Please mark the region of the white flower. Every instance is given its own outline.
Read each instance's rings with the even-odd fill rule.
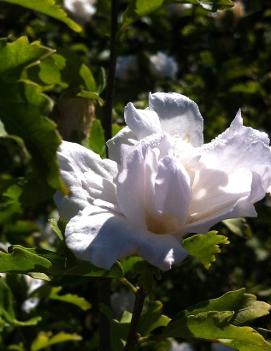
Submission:
[[[100,267],[109,269],[118,258],[136,254],[163,270],[169,269],[173,264],[181,261],[187,255],[180,243],[185,233],[205,233],[212,226],[223,219],[246,216],[256,216],[254,204],[265,196],[271,182],[271,154],[267,135],[251,128],[243,126],[240,111],[227,130],[210,143],[204,145],[202,136],[203,120],[196,104],[189,99],[179,94],[156,93],[150,95],[150,108],[143,110],[136,110],[132,104],[128,104],[125,111],[125,119],[128,126],[108,143],[113,158],[122,161],[118,163],[107,159],[102,160],[97,154],[79,145],[67,142],[62,143],[58,153],[62,176],[71,193],[66,198],[59,194],[55,197],[61,214],[69,221],[65,231],[67,245],[79,258],[90,261]]]
[[[95,14],[96,10],[95,3],[96,5],[96,0],[64,0],[64,6],[68,11],[72,13],[74,17],[84,22],[86,22]]]
[[[177,63],[176,63],[175,59],[169,56],[162,52],[158,52],[157,54],[150,56],[150,61],[151,65],[150,66],[152,73],[160,78],[166,78],[175,79],[178,69]]]
[[[134,74],[137,72],[137,59],[135,55],[127,55],[125,56],[121,56],[117,57],[116,68],[116,78],[126,81],[125,80],[133,79]]]
[[[22,306],[22,310],[27,313],[30,313],[39,303],[40,299],[37,297],[32,297],[30,295],[36,290],[41,287],[44,283],[44,281],[39,279],[35,279],[27,275],[24,275],[25,280],[27,287],[27,294],[30,296],[23,302]]]
[[[171,341],[171,346],[170,351],[194,351],[194,350],[190,344],[186,343],[179,343],[177,342],[173,339],[169,341]]]

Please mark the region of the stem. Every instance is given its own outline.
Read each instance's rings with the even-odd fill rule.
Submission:
[[[105,99],[104,116],[103,125],[105,133],[105,139],[107,140],[112,137],[112,113],[114,93],[115,83],[116,62],[117,54],[117,45],[116,47],[117,40],[116,35],[117,37],[118,23],[118,14],[119,0],[111,0],[111,22],[110,45],[110,59],[108,69],[108,82],[106,91],[105,95]]]
[[[99,320],[99,351],[111,351],[111,326],[107,316],[100,311]],[[104,278],[100,278],[98,284],[98,290],[99,304],[103,304],[106,306],[110,306],[110,295],[111,291],[110,286],[110,279]]]
[[[124,349],[124,351],[132,351],[136,345],[138,341],[138,338],[137,331],[139,323],[142,310],[144,305],[144,301],[146,296],[146,294],[142,288],[139,288],[136,294],[136,298],[134,306],[132,318],[131,322],[128,336],[126,345]]]
[[[105,95],[105,100],[104,115],[103,124],[105,135],[106,141],[112,137],[112,112],[114,92],[115,82],[116,60],[117,53],[116,42],[117,42],[116,37],[118,26],[118,12],[119,0],[111,0],[111,17],[110,40],[110,58],[108,70],[108,83]],[[99,335],[99,351],[111,351],[111,327],[110,322],[104,314],[100,312]],[[99,289],[98,293],[99,297],[99,303],[104,305],[110,307],[110,291],[111,293],[110,284],[110,280],[105,278],[101,278],[99,284]]]
[[[129,280],[124,277],[122,277],[121,279],[120,277],[120,282],[127,287],[135,294],[137,293],[138,289],[138,288],[133,285]]]

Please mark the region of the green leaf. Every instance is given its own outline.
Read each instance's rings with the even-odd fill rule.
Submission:
[[[70,276],[77,275],[75,276],[94,277],[114,278],[118,278],[123,277],[123,270],[121,264],[118,262],[115,263],[110,270],[105,270],[97,267],[86,261],[81,261],[77,260],[77,264],[71,266],[66,268],[65,274]]]
[[[65,189],[58,171],[58,163],[56,157],[56,151],[61,140],[58,134],[55,123],[43,115],[45,106],[50,102],[46,96],[42,94],[41,88],[39,86],[29,82],[21,82],[6,88],[14,90],[8,98],[5,96],[0,97],[0,116],[8,133],[17,135],[23,139],[26,146],[32,157],[33,161],[37,167],[41,176],[47,175],[47,182],[54,188]],[[1,91],[5,88],[3,85]]]
[[[0,252],[0,272],[5,273],[15,273],[40,272],[47,272],[52,266],[52,262],[48,259],[40,255],[36,254],[34,249],[28,249],[18,245],[11,247],[11,252],[9,253]]]
[[[45,84],[52,85],[61,84],[61,74],[59,69],[53,57],[49,57],[41,62],[40,64],[39,77]]]
[[[21,204],[19,200],[20,197],[22,193],[22,188],[15,184],[11,186],[2,194],[3,201],[0,205],[0,224],[6,223],[6,222],[10,221],[15,214],[20,214],[22,211]]]
[[[110,270],[103,270],[93,265],[86,261],[80,261],[75,259],[74,256],[68,257],[64,255],[60,255],[50,250],[26,248],[19,245],[11,246],[10,253],[0,252],[0,272],[5,273],[25,273],[25,274],[34,272],[43,273],[49,276],[56,276],[60,277],[67,276],[103,277],[114,278],[118,278],[123,276],[123,271],[120,263],[116,262]]]
[[[97,88],[95,80],[91,71],[85,64],[82,64],[80,69],[79,73],[84,82],[86,87],[89,91],[96,92]]]
[[[9,287],[1,277],[0,280],[0,330],[2,322],[4,325],[17,327],[32,326],[33,326],[37,324],[41,319],[41,317],[35,317],[26,321],[18,321],[16,318],[14,308],[14,298],[12,293]]]
[[[240,327],[239,325],[252,321],[258,318],[269,314],[270,306],[266,303],[261,301],[257,301],[254,295],[245,293],[245,289],[229,292],[218,298],[202,302],[179,313],[175,319],[171,321],[165,329],[163,335],[169,337],[198,338],[208,340],[215,340],[224,344],[242,351],[251,351],[270,350],[271,344],[267,342],[264,338],[253,329],[249,327]]]
[[[15,41],[10,43],[6,43],[5,41],[0,42],[0,55],[1,59],[0,64],[0,68],[1,80],[6,76],[14,76],[19,77],[21,72],[25,67],[35,63],[39,60],[51,54],[55,51],[43,46],[37,41],[30,44],[26,36],[22,36]]]
[[[96,119],[95,119],[91,126],[90,133],[90,134],[86,143],[87,144],[86,146],[93,150],[95,152],[102,156],[104,155],[105,151],[105,140],[104,131],[100,120]]]
[[[133,265],[133,273],[137,276],[138,284],[138,285],[142,287],[145,292],[151,295],[157,283],[157,280],[161,279],[161,272],[158,268],[151,265],[145,261],[143,260],[137,260]]]
[[[47,348],[50,346],[61,343],[71,341],[79,341],[82,339],[80,335],[76,334],[71,334],[63,332],[53,335],[49,332],[48,333],[44,332],[40,332],[36,338],[33,342],[31,346],[31,351],[38,351],[42,349]]]
[[[159,301],[152,301],[145,312],[146,313],[143,313],[140,320],[139,331],[143,336],[147,336],[149,334],[155,329],[159,327],[164,327],[170,322],[170,318],[165,315],[162,314],[162,312],[163,304]]]
[[[115,319],[109,318],[111,322],[111,343],[112,351],[121,351],[124,349],[125,341],[126,341],[129,330],[132,317],[132,313],[128,312],[129,311],[124,311],[119,321]],[[108,317],[110,317],[108,312]]]
[[[244,297],[242,302],[242,306],[235,314],[232,323],[236,325],[240,325],[244,324],[253,320],[269,314],[270,309],[270,305],[262,301],[257,301],[257,299],[255,295],[251,294],[244,294]]]
[[[0,0],[0,1],[25,7],[26,8],[36,11],[56,19],[63,22],[73,30],[77,32],[81,32],[82,30],[81,26],[68,17],[66,13],[60,6],[56,4],[55,0]]]
[[[251,237],[252,235],[251,230],[245,218],[234,218],[232,219],[227,219],[222,221],[225,226],[233,233],[240,236],[244,236]]]
[[[22,37],[12,43],[1,42],[0,49],[0,57],[5,57],[0,62],[0,117],[4,125],[6,131],[10,134],[17,135],[23,140],[26,147],[32,157],[33,169],[34,175],[29,174],[29,180],[33,181],[32,188],[32,192],[37,193],[34,189],[35,181],[39,180],[39,189],[45,188],[46,182],[53,188],[58,188],[64,192],[65,188],[59,174],[59,169],[56,155],[56,151],[61,141],[54,122],[44,116],[49,113],[52,106],[51,100],[47,96],[42,93],[42,88],[36,84],[25,80],[19,80],[23,69],[28,65],[33,64],[52,53],[52,50],[42,47],[37,42],[30,44],[26,38]],[[46,192],[50,195],[49,191]]]
[[[22,343],[18,343],[20,344],[13,344],[8,346],[8,351],[25,351],[25,349]]]
[[[124,127],[116,123],[113,123],[112,126],[112,136],[114,136]]]
[[[230,322],[237,325],[242,324],[247,322],[269,314],[270,305],[266,303],[261,301],[257,301],[256,296],[251,294],[246,293],[244,288],[237,290],[228,292],[218,298],[202,302],[187,309],[185,312],[186,315],[195,314],[212,311],[230,311],[234,312]]]
[[[54,232],[62,242],[64,239],[64,237],[59,227],[56,219],[55,218],[51,218],[50,220],[49,218],[49,222],[51,227]]]
[[[122,23],[121,27],[121,31],[125,29],[131,24],[140,18],[140,17],[148,15],[156,10],[162,6],[165,0],[131,0],[129,4],[123,15]]]
[[[165,0],[147,0],[149,1],[143,0],[136,0],[135,3],[135,11],[140,17],[151,13],[156,10],[163,5],[163,4]]]
[[[229,244],[229,240],[223,235],[217,234],[217,231],[212,231],[206,234],[197,234],[190,237],[184,240],[183,243],[184,248],[189,252],[189,254],[195,257],[204,265],[206,269],[209,269],[211,265],[216,259],[215,255],[221,252],[219,245]]]
[[[204,313],[199,313],[197,316],[191,315],[179,321],[179,327],[172,332],[169,325],[168,332],[166,335],[174,337],[188,338],[195,338],[213,341],[215,340],[225,345],[236,349],[240,351],[271,351],[271,344],[268,342],[258,333],[252,327],[240,327],[227,323],[227,320],[231,317],[230,313],[220,312],[206,312]]]
[[[50,299],[64,302],[72,304],[77,306],[84,311],[85,311],[91,308],[91,304],[85,299],[84,298],[74,294],[65,294],[61,295],[60,293],[62,289],[62,287],[53,287],[50,293],[49,297]]]
[[[103,99],[100,97],[98,93],[90,91],[84,90],[83,90],[77,94],[77,96],[91,100],[97,101],[99,104],[100,105],[102,106],[104,103]]]

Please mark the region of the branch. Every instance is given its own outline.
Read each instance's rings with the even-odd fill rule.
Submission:
[[[99,319],[99,351],[111,351],[111,326],[110,321],[109,321],[107,316],[101,311],[100,310]],[[110,279],[104,278],[100,278],[98,282],[98,292],[99,304],[103,304],[106,306],[110,306],[110,283],[111,283]]]
[[[116,37],[118,28],[118,14],[119,0],[111,0],[111,23],[110,46],[110,58],[108,70],[108,80],[107,87],[105,95],[105,101],[104,114],[103,125],[105,133],[105,139],[107,140],[112,137],[112,113],[114,93],[115,83],[116,62],[117,54],[117,47],[116,45],[117,41]]]
[[[136,298],[134,306],[133,313],[128,336],[126,345],[124,349],[124,351],[132,351],[136,345],[138,341],[138,337],[137,332],[141,314],[144,305],[144,301],[146,296],[146,294],[142,288],[139,288],[136,294]]]

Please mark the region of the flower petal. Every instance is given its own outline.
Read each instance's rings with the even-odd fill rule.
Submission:
[[[253,178],[252,174],[249,170],[243,169],[227,174],[221,171],[204,168],[203,167],[196,172],[196,174],[192,190],[193,195],[189,211],[190,213],[190,218],[185,231],[187,231],[189,227],[189,232],[205,232],[213,225],[223,219],[247,216],[254,216],[255,212],[253,204],[250,200]]]
[[[56,194],[55,199],[59,210],[62,217],[68,219],[75,215],[79,210],[84,208],[94,201],[96,199],[100,199],[108,203],[109,207],[116,205],[115,188],[113,180],[117,172],[117,166],[115,162],[106,159],[102,160],[99,155],[78,144],[63,141],[59,147],[58,154],[61,175],[65,183],[69,190],[69,195],[64,197],[59,193]]]
[[[158,115],[155,111],[148,109],[143,110],[139,109],[136,109],[132,103],[128,103],[125,108],[124,117],[125,121],[128,126],[137,137],[139,140],[149,135],[162,132],[161,126]]]
[[[180,229],[185,221],[186,221],[192,195],[189,176],[181,164],[178,164],[177,160],[171,157],[167,156],[160,160],[158,167],[157,175],[155,183],[155,208],[158,213],[175,217],[179,221]]]
[[[124,161],[123,169],[119,174],[117,180],[117,197],[120,210],[131,224],[141,228],[145,228],[145,209],[144,203],[145,199],[144,188],[144,159],[141,148],[137,148],[127,155]]]
[[[122,159],[121,154],[122,154],[121,150],[125,145],[130,146],[134,145],[136,144],[138,140],[134,133],[131,131],[129,127],[124,127],[112,138],[107,141],[106,144],[108,148],[109,154],[110,159],[113,160],[119,164],[121,164]]]
[[[163,93],[160,92],[149,95],[149,105],[159,116],[162,128],[166,132],[174,136],[180,137],[189,142],[194,146],[200,146],[203,142],[203,119],[196,103],[183,95],[175,93]]]
[[[165,135],[159,135],[155,134],[145,138],[135,147],[129,152],[124,154],[121,171],[119,173],[117,180],[117,195],[118,203],[121,213],[135,226],[146,229],[145,217],[146,213],[146,207],[149,207],[149,203],[154,201],[154,182],[157,171],[158,159],[159,157],[163,157],[169,153],[171,144],[169,138]]]
[[[215,168],[225,172],[226,173],[230,173],[239,168],[245,168],[258,174],[261,178],[262,182],[262,186],[266,189],[271,185],[271,152],[269,146],[269,139],[266,133],[256,130],[252,128],[243,126],[243,122],[240,110],[228,129],[208,144],[204,145],[201,151],[201,162],[204,163],[207,168]]]
[[[99,208],[92,206],[78,213],[78,215],[71,219],[66,228],[65,236],[67,245],[74,253],[78,258],[89,261],[101,268],[108,269],[119,259],[133,254],[141,256],[150,263],[163,270],[170,269],[172,264],[180,262],[185,258],[187,254],[178,241],[173,236],[167,235],[160,236],[143,231],[139,231],[131,226],[122,216],[115,216],[111,213],[101,212]]]
[[[223,133],[210,143],[205,145],[199,150],[200,158],[195,175],[193,186],[193,196],[190,211],[190,220],[186,230],[195,232],[208,230],[211,226],[223,219],[246,216],[247,217],[253,217],[257,215],[254,207],[254,203],[262,199],[271,183],[271,154],[269,146],[269,140],[266,134],[248,127],[243,127],[241,113],[239,111],[230,127]]]

